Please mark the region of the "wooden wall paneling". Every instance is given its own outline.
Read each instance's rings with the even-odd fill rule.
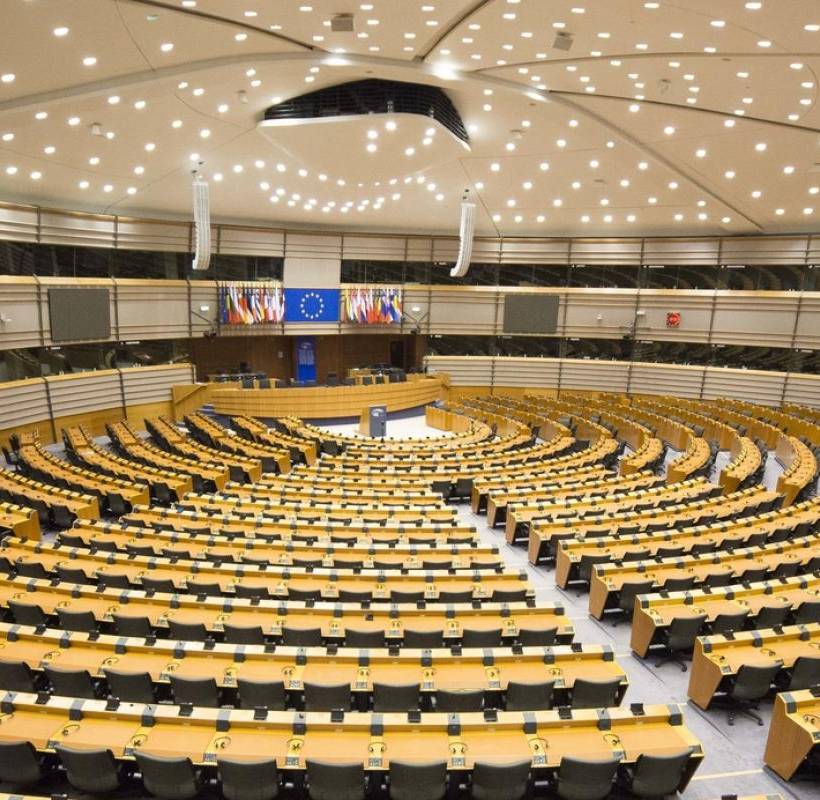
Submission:
[[[726,369],[718,367],[706,367],[702,399],[715,399],[729,397],[735,400],[746,400],[770,406],[780,406],[786,373],[733,369]]]
[[[188,282],[179,280],[149,281],[130,279],[116,279],[119,329],[118,340],[167,339],[187,338],[189,334],[189,317]]]
[[[570,289],[565,292],[566,313],[559,316],[559,320],[564,320],[564,326],[560,333],[566,337],[619,339],[631,333],[635,322],[636,292],[628,289],[611,289],[607,290],[587,289]]]
[[[744,345],[754,344],[773,347],[791,347],[796,317],[799,294],[744,291],[719,291],[715,293],[716,299],[714,319],[712,325],[712,343]]]
[[[494,382],[496,386],[531,388],[545,388],[557,391],[559,384],[561,365],[560,359],[540,358],[516,358],[496,357],[494,361]]]
[[[705,367],[692,365],[675,365],[675,370],[670,372],[669,365],[637,362],[633,362],[630,373],[629,392],[636,395],[649,395],[666,394],[689,399],[700,399]]]
[[[121,249],[175,252],[189,252],[192,222],[150,221],[127,217],[119,217],[117,221],[117,247]]]
[[[219,245],[218,254],[251,255],[266,257],[283,257],[285,253],[285,235],[283,231],[241,226],[226,226],[220,225],[218,239]]]
[[[342,250],[341,259],[347,260],[405,261],[405,237],[363,236],[344,234],[342,241]]]
[[[225,371],[237,370],[241,362],[245,361],[253,372],[263,372],[271,378],[288,379],[292,374],[292,340],[287,336],[264,334],[237,336],[201,339],[193,339],[188,342],[190,357],[196,368],[197,380],[202,381],[207,380],[207,376]]]
[[[0,323],[0,349],[33,348],[41,345],[41,329],[38,305],[38,288],[36,279],[32,277],[0,276],[0,312],[4,320]]]
[[[820,350],[820,292],[803,292],[799,299],[799,308],[794,335],[793,347]]]
[[[575,239],[570,242],[569,263],[596,266],[620,265],[625,266],[637,266],[641,264],[642,242],[641,238],[627,239],[614,239],[610,240],[596,238],[592,239]]]
[[[688,238],[684,239],[646,238],[644,242],[643,255],[643,263],[647,265],[663,265],[667,266],[684,265],[709,265],[716,266],[720,263],[721,240],[716,238]]]
[[[432,298],[430,308],[430,327],[432,332],[444,334],[478,334],[491,335],[496,333],[496,306],[498,295],[497,287],[435,287],[431,293]]]
[[[625,393],[627,389],[630,366],[629,362],[615,361],[604,361],[569,359],[561,359],[560,390],[591,389],[598,391]]]
[[[642,316],[637,317],[636,338],[654,341],[667,341],[708,342],[710,323],[712,315],[713,293],[684,290],[640,290],[638,308],[646,313]],[[667,327],[666,320],[668,312],[678,312],[681,316],[680,326],[676,328]]]
[[[169,403],[171,399],[171,387],[178,384],[189,384],[194,382],[194,372],[191,364],[177,364],[140,367],[119,371],[122,382],[122,391],[126,406],[138,405],[161,402]]]

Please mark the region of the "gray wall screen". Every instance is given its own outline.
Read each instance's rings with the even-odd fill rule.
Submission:
[[[554,334],[557,330],[559,299],[558,295],[545,295],[514,294],[505,296],[503,329],[504,333]]]
[[[111,333],[109,289],[105,288],[49,288],[48,295],[51,339],[55,342],[108,339]]]

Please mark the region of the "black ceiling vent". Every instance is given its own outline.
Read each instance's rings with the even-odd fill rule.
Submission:
[[[268,108],[265,113],[265,120],[277,121],[399,113],[420,115],[437,121],[463,142],[468,143],[469,137],[460,115],[446,94],[439,88],[421,84],[375,79],[367,79],[337,85],[289,99]]]

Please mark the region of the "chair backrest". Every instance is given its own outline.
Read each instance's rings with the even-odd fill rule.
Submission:
[[[75,611],[58,607],[57,614],[61,627],[65,630],[79,632],[93,632],[97,630],[96,620],[92,611]]]
[[[43,565],[39,562],[18,561],[15,566],[18,575],[22,577],[41,579],[48,578],[49,576]]]
[[[365,590],[360,591],[348,589],[339,589],[339,601],[346,603],[359,603],[370,602],[372,599],[372,592]],[[340,566],[340,562],[335,561],[334,566]],[[346,563],[343,568],[350,568]]]
[[[28,741],[0,741],[0,781],[7,782],[17,787],[29,786],[37,783],[43,775],[38,756],[34,746]]]
[[[305,707],[306,711],[328,711],[341,709],[347,711],[350,706],[350,687],[348,683],[331,685],[306,682],[304,686]]]
[[[345,645],[349,647],[376,648],[385,646],[385,634],[384,630],[361,630],[350,628],[345,628]]]
[[[730,689],[729,693],[732,698],[742,700],[757,700],[765,696],[769,691],[774,680],[780,669],[779,663],[759,664],[754,665],[744,664],[739,669],[733,684]]]
[[[176,621],[172,619],[169,622],[169,632],[171,638],[181,641],[205,641],[208,633],[204,623],[185,623]]]
[[[597,680],[578,678],[574,682],[572,690],[572,708],[600,708],[618,705],[617,701],[620,688],[620,679],[616,677],[611,679]]]
[[[116,670],[106,669],[104,671],[111,695],[125,702],[152,704],[156,702],[152,680],[148,672],[125,672]]]
[[[144,589],[162,593],[175,593],[177,590],[173,581],[169,579],[152,578],[148,576],[142,576],[141,580]],[[162,555],[167,555],[164,551]]]
[[[229,759],[219,759],[217,763],[218,775],[223,795],[229,800],[272,800],[279,795],[279,776],[275,760],[242,761]]]
[[[417,630],[405,628],[403,634],[403,646],[407,648],[412,648],[431,649],[443,646],[443,631],[439,630]]]
[[[120,782],[117,764],[110,749],[76,749],[63,745],[57,745],[55,749],[65,769],[69,783],[76,789],[93,794],[105,794],[113,792],[119,788]]]
[[[630,789],[634,795],[644,798],[660,798],[676,793],[683,779],[690,755],[688,749],[680,752],[661,756],[645,754],[639,755],[632,776]]]
[[[240,708],[258,708],[262,707],[272,710],[284,710],[286,703],[284,681],[261,681],[238,678],[237,683]]]
[[[204,595],[208,597],[215,596],[220,596],[222,593],[221,585],[217,582],[188,580],[187,585],[187,589],[188,593],[196,595]]]
[[[34,680],[31,670],[26,662],[10,660],[0,659],[0,686],[4,691],[23,692],[31,692],[35,691]]]
[[[12,613],[13,618],[17,624],[35,626],[46,625],[47,621],[44,613],[41,607],[35,604],[21,603],[14,600],[8,600],[7,604]]]
[[[149,754],[139,749],[134,753],[146,789],[152,794],[164,800],[188,800],[196,795],[199,790],[199,782],[190,759],[186,757],[166,757]]]
[[[518,639],[519,643],[525,646],[549,646],[554,644],[557,636],[557,628],[537,629],[523,628],[519,628],[518,633]]]
[[[493,602],[521,602],[526,600],[527,596],[527,591],[525,587],[520,589],[493,589],[490,600]]]
[[[794,624],[806,624],[820,622],[820,601],[803,601],[796,609],[794,615]]]
[[[462,631],[462,643],[463,647],[496,647],[501,645],[502,628],[484,630],[465,628]]]
[[[79,568],[71,568],[58,565],[56,569],[60,581],[70,583],[81,584],[89,582],[89,579],[84,570]]]
[[[113,620],[116,633],[121,636],[147,638],[153,634],[149,618],[145,616],[130,616],[118,614],[113,614]]]
[[[685,651],[693,648],[696,639],[707,619],[707,614],[693,616],[679,617],[673,618],[669,625],[667,646],[673,651]]]
[[[263,585],[251,585],[235,584],[235,591],[237,598],[243,598],[252,599],[254,598],[265,599],[269,598],[270,594],[267,586]]]
[[[663,590],[667,592],[684,591],[691,589],[695,584],[695,576],[687,576],[689,577],[673,578],[668,578],[663,585]]]
[[[390,595],[390,601],[393,603],[416,603],[424,600],[425,596],[424,591],[413,591],[391,590]]]
[[[552,708],[553,700],[554,681],[549,681],[530,683],[526,683],[509,680],[506,695],[506,710],[511,711],[543,710]]]
[[[436,710],[442,712],[460,712],[481,711],[483,707],[484,697],[483,691],[479,690],[459,690],[438,690],[436,693]]]
[[[789,683],[788,690],[792,692],[820,686],[820,656],[800,656],[796,660],[793,666]]]
[[[284,626],[282,632],[282,640],[284,645],[305,647],[314,646],[321,646],[323,642],[322,632],[321,628],[296,628]]]
[[[472,602],[473,594],[471,590],[467,589],[468,590],[440,590],[439,593],[438,601],[442,603],[448,603],[452,604],[459,603],[468,603]]]
[[[263,630],[260,625],[252,626],[241,626],[226,624],[224,626],[224,634],[225,642],[231,644],[261,645],[265,644],[265,639]]]
[[[364,769],[362,762],[350,763],[331,763],[307,759],[306,762],[309,797],[313,800],[362,800],[365,796]]]
[[[445,797],[447,773],[447,767],[446,762],[424,762],[414,763],[391,760],[389,768],[390,792],[390,800],[441,800]]]
[[[557,794],[563,800],[601,800],[609,795],[620,762],[617,758],[594,760],[563,756],[560,762],[557,779]]]
[[[170,679],[174,702],[178,704],[191,703],[195,706],[214,708],[219,706],[219,696],[217,684],[214,678],[202,677],[187,677],[171,675]]]
[[[373,683],[373,706],[375,712],[405,712],[420,708],[420,688],[418,684],[393,684]]]
[[[44,666],[44,671],[51,685],[53,695],[90,699],[95,699],[96,695],[91,676],[87,670],[61,668],[53,665]]]
[[[475,762],[472,774],[472,796],[477,800],[520,800],[527,792],[529,781],[531,762],[527,760],[503,763]]]

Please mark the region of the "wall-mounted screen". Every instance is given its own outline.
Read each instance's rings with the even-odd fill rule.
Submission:
[[[48,289],[50,328],[51,340],[57,342],[108,339],[111,333],[109,288],[77,288],[59,287]]]
[[[525,294],[507,294],[505,298],[504,309],[503,332],[513,334],[517,333],[526,334],[553,334],[557,332],[559,297],[555,295]]]

